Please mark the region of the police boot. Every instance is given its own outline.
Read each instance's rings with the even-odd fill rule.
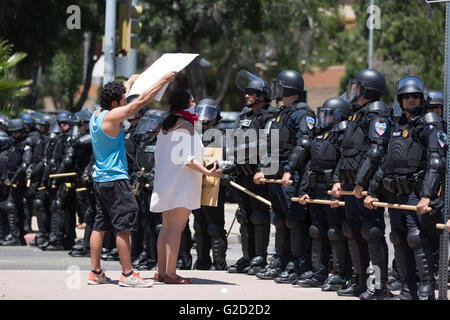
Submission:
[[[391,293],[387,287],[386,282],[380,281],[379,285],[379,289],[376,288],[376,283],[369,286],[367,290],[359,296],[360,300],[387,300],[393,297],[392,293]]]
[[[409,285],[405,282],[402,287],[399,295],[395,295],[391,298],[388,300],[418,300],[417,290],[417,286],[415,282],[415,279],[413,279],[414,283],[413,287]]]
[[[316,270],[315,270],[313,275],[311,278],[302,280],[298,280],[296,284],[302,287],[306,288],[321,287],[324,283],[328,276],[328,268],[322,265]]]
[[[274,279],[275,282],[283,284],[293,284],[298,281],[299,271],[299,260],[298,258],[288,262],[285,268],[280,274],[279,276]]]
[[[257,273],[256,275],[259,279],[266,280],[272,280],[279,276],[281,273],[286,267],[288,261],[285,261],[288,259],[277,256],[274,256],[267,268],[264,272]]]
[[[431,250],[428,239],[422,233],[418,228],[412,228],[408,230],[408,234],[407,239],[409,246],[413,249],[418,273],[420,280],[418,287],[418,292],[419,300],[435,300],[434,286],[433,267],[433,259]]]
[[[11,234],[8,234],[3,240],[0,244],[0,245],[5,246],[21,246],[22,244],[19,238],[16,237]]]
[[[146,270],[151,270],[157,265],[157,261],[154,259],[150,258],[148,259],[139,265],[137,266],[137,270],[141,270],[139,271]]]
[[[256,275],[257,273],[265,271],[265,268],[267,265],[266,259],[261,256],[255,256],[250,262],[250,267],[247,273],[249,275]]]
[[[72,250],[79,250],[83,249],[84,245],[84,241],[82,238],[80,241],[79,239],[73,247],[72,245]]]
[[[332,265],[333,273],[327,278],[322,286],[321,291],[336,291],[343,288],[350,277],[351,271],[351,267],[350,258],[348,252],[347,243],[340,229],[336,228],[330,228],[328,232],[328,236],[330,240],[332,251]]]
[[[111,250],[106,256],[106,261],[119,261],[120,259],[119,255],[118,250],[119,249],[115,248]]]
[[[321,287],[321,291],[337,291],[343,288],[346,284],[348,280],[348,278],[339,274],[331,274],[325,281]]]
[[[209,270],[212,265],[212,263],[209,251],[210,251],[210,241],[208,236],[203,234],[199,233],[199,231],[196,231],[195,236],[195,244],[196,242],[195,248],[197,255],[197,259],[194,264],[194,270]]]
[[[250,259],[245,257],[240,257],[235,264],[228,267],[227,270],[230,273],[247,273],[249,269]]]
[[[225,237],[220,237],[222,238],[212,238],[211,245],[213,253],[213,264],[214,270],[225,270],[227,269],[227,265],[225,257],[226,257],[227,243]]]
[[[69,253],[70,256],[75,257],[90,257],[90,250],[86,249],[84,247],[78,250],[73,250],[70,252]]]
[[[341,289],[338,290],[337,293],[340,296],[353,296],[358,297],[367,290],[367,285],[366,283],[367,279],[367,275],[354,275],[347,283],[345,287]]]
[[[63,241],[58,239],[51,239],[53,240],[49,241],[49,245],[47,246],[45,250],[48,251],[64,251],[64,248]]]
[[[101,259],[102,260],[106,261],[107,257],[111,250],[110,250],[106,248],[102,248]]]
[[[393,262],[392,266],[389,270],[388,275],[388,280],[387,285],[389,290],[392,291],[396,291],[402,289],[402,283],[400,280],[400,275],[396,269],[395,264],[395,260],[393,260]]]
[[[135,267],[136,267],[143,263],[148,259],[148,255],[146,249],[142,250],[140,254],[139,254],[137,258],[132,261],[132,266]]]

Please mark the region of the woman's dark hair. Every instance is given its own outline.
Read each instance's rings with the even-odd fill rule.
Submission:
[[[190,100],[191,102],[192,95],[190,91],[182,88],[176,88],[171,94],[168,99],[169,107],[169,113],[168,117],[164,120],[162,124],[162,128],[167,131],[174,126],[180,116],[172,113],[172,112],[187,109],[190,105]]]
[[[126,92],[125,86],[121,83],[116,81],[112,81],[105,84],[100,93],[99,101],[100,107],[106,110],[111,110],[112,108],[112,102],[115,101],[119,102],[122,98],[123,96]]]

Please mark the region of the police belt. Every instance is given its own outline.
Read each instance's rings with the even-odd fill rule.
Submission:
[[[426,166],[426,162],[425,161],[413,160],[397,160],[387,159],[385,162],[386,165],[392,168],[408,168],[415,167],[417,168]]]
[[[312,169],[315,173],[317,171],[322,171],[328,169],[333,169],[336,167],[337,163],[337,161],[318,160],[314,160],[311,164]]]
[[[358,150],[359,151],[368,151],[369,147],[368,145],[364,144],[360,144],[354,143],[350,141],[346,140],[344,140],[341,145],[343,148],[354,149]]]
[[[397,194],[402,194],[407,195],[413,193],[419,185],[418,176],[414,175],[418,177],[404,176],[399,176],[385,177],[383,180],[383,185],[386,190],[392,193]]]

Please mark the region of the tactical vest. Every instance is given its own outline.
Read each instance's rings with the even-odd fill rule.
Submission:
[[[311,125],[311,130],[313,126],[314,128],[315,116],[313,112],[307,104],[300,102],[296,102],[291,106],[282,108],[278,114],[276,120],[272,124],[270,130],[279,130],[279,153],[280,161],[287,160],[297,144],[297,132],[295,128],[291,128],[288,121],[293,113],[298,110],[302,110],[304,112],[301,116],[302,119],[306,116],[306,121],[310,121]]]
[[[144,168],[145,168],[145,172],[152,172],[150,171],[154,168],[155,158],[154,160],[154,155],[156,144],[156,138],[154,137],[150,137],[148,138],[144,138],[139,144],[137,148],[136,157],[136,162],[139,168],[139,169]]]

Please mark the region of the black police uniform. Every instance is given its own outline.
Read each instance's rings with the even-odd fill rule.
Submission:
[[[368,191],[371,196],[378,197],[383,187],[390,192],[389,202],[416,205],[423,197],[432,199],[430,205],[433,209],[431,214],[420,215],[416,212],[396,209],[389,209],[391,225],[390,239],[394,246],[397,266],[401,280],[404,284],[401,294],[402,298],[421,299],[434,299],[433,257],[433,239],[438,239],[438,233],[434,226],[438,221],[442,220],[443,201],[438,194],[445,168],[444,151],[446,143],[446,136],[443,130],[440,117],[434,111],[426,114],[422,111],[407,119],[404,114],[394,125],[390,133],[390,139],[385,158],[372,180]],[[415,265],[417,265],[418,274],[420,279],[418,291],[415,276]]]
[[[282,107],[277,115],[276,120],[272,123],[269,134],[270,137],[275,129],[279,131],[278,173],[267,178],[280,179],[284,172],[290,172],[293,184],[287,187],[280,184],[268,184],[269,198],[274,213],[273,222],[276,228],[275,239],[275,255],[265,272],[258,273],[257,277],[261,279],[274,279],[280,283],[292,283],[298,280],[299,275],[311,269],[310,250],[310,238],[307,231],[310,223],[310,218],[305,207],[296,202],[292,202],[290,198],[298,196],[300,179],[310,158],[310,144],[314,135],[315,115],[306,103],[297,100],[291,105]]]
[[[373,101],[357,107],[350,116],[342,143],[342,154],[334,174],[333,183],[341,182],[344,191],[353,191],[355,186],[359,185],[366,189],[385,152],[389,136],[389,130],[391,123],[389,107],[383,101]],[[359,295],[366,290],[367,270],[371,259],[372,264],[380,267],[382,284],[386,285],[388,274],[388,251],[384,233],[385,228],[384,215],[384,208],[378,208],[374,211],[365,208],[363,200],[352,196],[344,196],[345,202],[345,222],[343,226],[343,231],[348,240],[349,249],[356,278],[350,281],[347,288],[338,291],[339,295]]]
[[[341,228],[345,219],[345,211],[344,207],[332,208],[326,205],[309,204],[312,223],[309,230],[312,240],[311,256],[313,271],[312,277],[298,280],[297,284],[303,287],[317,287],[322,286],[322,291],[336,291],[344,286],[351,274],[351,263],[346,240]],[[311,144],[311,159],[308,170],[303,177],[300,189],[300,195],[307,194],[314,199],[332,199],[326,192],[332,187],[332,173],[340,158],[341,152],[341,144],[348,121],[341,121],[332,126],[321,131],[313,140]],[[327,279],[329,271],[328,266],[331,255],[333,259],[333,274]]]

